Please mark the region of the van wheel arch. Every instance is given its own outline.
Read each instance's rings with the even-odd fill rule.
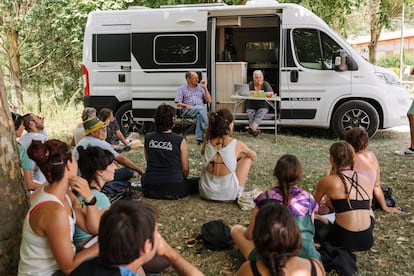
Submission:
[[[374,106],[367,102],[363,100],[351,100],[343,103],[334,111],[331,122],[331,126],[338,137],[342,139],[346,131],[347,130],[353,127],[362,127],[366,129],[368,133],[369,137],[374,136],[379,127],[380,123],[380,118],[378,113]]]
[[[126,137],[129,133],[133,132],[137,132],[141,134],[144,132],[144,122],[142,121],[134,121],[133,117],[132,108],[132,102],[126,102],[121,105],[116,112],[115,117],[119,125],[121,131],[124,135]]]

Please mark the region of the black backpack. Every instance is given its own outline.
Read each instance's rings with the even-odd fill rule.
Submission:
[[[109,200],[110,200],[111,204],[119,200],[131,200],[132,198],[131,185],[129,182],[125,181],[110,181],[105,184],[101,190],[101,192],[108,196]]]
[[[393,197],[392,192],[393,192],[392,188],[382,188],[386,204],[389,207],[395,207],[396,205],[396,199]],[[372,207],[371,207],[373,210],[380,209],[380,206],[375,197],[375,195],[372,200]]]
[[[230,232],[230,228],[221,220],[214,220],[216,221],[211,221],[202,225],[202,238],[204,246],[208,249],[216,251],[221,250],[231,249],[233,246],[233,241]]]

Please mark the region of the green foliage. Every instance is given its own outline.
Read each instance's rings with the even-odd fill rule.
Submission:
[[[394,55],[390,55],[384,56],[378,59],[377,64],[379,66],[385,67],[388,68],[399,68],[400,66],[400,55],[398,54],[392,54]],[[403,65],[409,65],[414,66],[414,55],[412,54],[405,54],[403,57]]]
[[[345,27],[350,14],[357,8],[359,7],[361,0],[346,0],[342,1],[328,0],[282,0],[281,2],[290,3],[294,3],[299,4],[309,9],[324,20],[329,26],[342,35],[346,35],[346,31]]]
[[[394,72],[398,75],[400,75],[400,55],[398,54],[392,54],[394,55],[390,55],[384,56],[378,59],[376,65],[391,69]],[[403,68],[407,67],[405,66],[410,66],[410,68],[414,68],[414,55],[412,54],[404,54],[403,59]],[[404,72],[403,80],[407,80],[406,79],[410,80],[413,78],[410,76],[406,76]]]

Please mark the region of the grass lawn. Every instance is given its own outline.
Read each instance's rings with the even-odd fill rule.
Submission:
[[[374,232],[375,238],[375,244],[369,252],[356,253],[357,257],[358,275],[412,275],[414,271],[414,244],[413,231],[414,227],[413,211],[414,157],[407,157],[394,154],[395,150],[407,147],[409,140],[409,133],[390,130],[381,130],[370,141],[368,149],[376,154],[381,166],[381,187],[392,187],[399,206],[408,210],[407,214],[402,215],[388,214],[381,211],[375,211],[376,220]],[[230,226],[237,223],[247,224],[250,219],[250,211],[242,211],[235,204],[214,203],[201,200],[198,196],[191,196],[180,200],[170,201],[143,199],[157,207],[160,212],[160,233],[180,252],[189,260],[198,266],[207,275],[233,275],[243,261],[241,254],[235,249],[229,251],[213,252],[206,250],[199,246],[189,248],[185,243],[186,238],[199,236],[202,224],[215,219],[222,219]],[[304,173],[301,185],[304,189],[313,192],[315,185],[329,167],[328,154],[329,147],[336,139],[326,130],[307,128],[282,128],[275,142],[273,133],[264,133],[256,139],[249,136],[244,132],[235,132],[234,137],[245,142],[249,147],[257,152],[258,158],[253,164],[250,172],[246,190],[257,189],[263,190],[267,189],[273,185],[272,171],[278,158],[285,153],[296,154],[301,161]],[[72,131],[80,117],[81,108],[75,108],[59,118],[52,113],[46,116],[46,126],[49,138],[58,138],[68,142]],[[199,175],[201,159],[199,149],[193,136],[188,136],[191,173],[189,174],[195,176]],[[141,166],[145,167],[142,149],[124,154]],[[172,269],[163,275],[175,275]]]

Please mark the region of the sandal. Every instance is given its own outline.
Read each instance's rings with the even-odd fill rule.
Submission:
[[[201,236],[199,236],[195,238],[193,237],[185,240],[185,244],[186,244],[188,248],[191,248],[197,245],[197,244],[201,244],[202,243],[202,239]]]

